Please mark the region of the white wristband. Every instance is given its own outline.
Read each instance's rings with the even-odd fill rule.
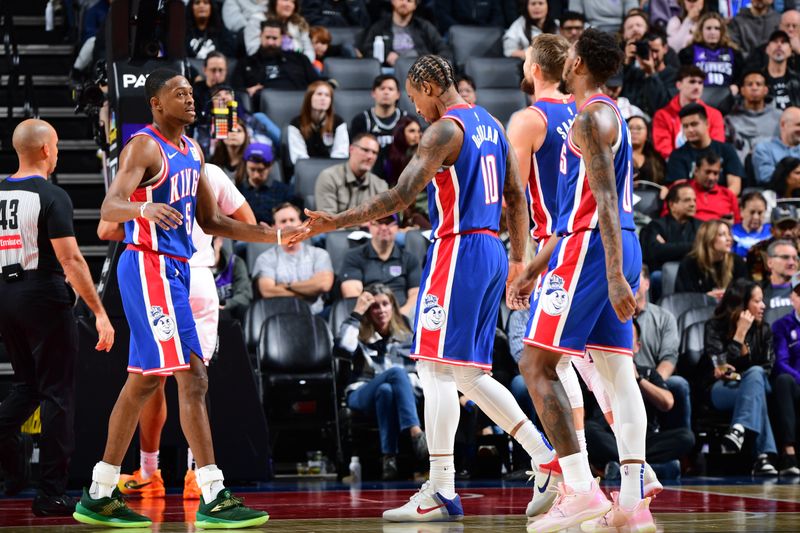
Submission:
[[[277,243],[278,245],[282,245],[281,234],[281,229],[278,229],[277,232]]]
[[[150,201],[146,201],[140,205],[140,217],[144,217],[144,211],[147,205],[151,203]]]

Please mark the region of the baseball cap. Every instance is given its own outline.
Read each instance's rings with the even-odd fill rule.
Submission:
[[[234,93],[234,89],[229,85],[225,83],[221,83],[213,86],[210,90],[210,95],[211,97],[215,96],[218,92],[223,91],[228,91],[232,94]]]
[[[399,216],[395,213],[382,218],[376,220],[375,222],[379,224],[384,224],[399,223]]]
[[[789,221],[797,223],[797,213],[795,209],[792,205],[777,205],[772,210],[770,217],[770,222],[774,225]]]
[[[789,36],[785,31],[779,29],[772,32],[767,42],[771,42],[779,38],[783,38],[787,43],[791,41],[790,37]]]
[[[268,164],[273,162],[273,156],[272,148],[270,145],[262,143],[251,143],[246,149],[243,157],[244,161],[258,162]]]

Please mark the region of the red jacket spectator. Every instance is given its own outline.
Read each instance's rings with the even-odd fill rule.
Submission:
[[[667,159],[673,150],[685,142],[681,127],[681,122],[678,114],[681,108],[679,101],[680,94],[674,97],[667,106],[658,110],[655,114],[652,127],[653,133],[654,147],[663,158]],[[696,102],[700,104],[705,108],[708,117],[709,133],[712,139],[721,142],[725,142],[724,120],[720,111],[706,104],[701,99]]]
[[[716,184],[709,190],[701,186],[694,178],[690,183],[695,191],[696,195],[696,211],[695,218],[704,221],[720,219],[732,214],[734,223],[741,223],[741,218],[737,196],[731,190],[726,187]]]

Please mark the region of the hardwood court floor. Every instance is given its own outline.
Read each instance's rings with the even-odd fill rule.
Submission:
[[[251,506],[269,511],[271,519],[262,529],[246,530],[284,533],[363,532],[402,533],[524,532],[526,521],[522,513],[532,490],[520,483],[468,484],[459,488],[467,516],[461,524],[391,524],[380,520],[382,510],[402,504],[413,491],[409,484],[371,484],[360,490],[346,488],[342,485],[318,483],[272,483],[262,485],[257,492],[240,492]],[[667,487],[652,505],[660,531],[686,533],[711,531],[724,532],[800,531],[800,485],[783,482],[753,483],[749,480],[720,479],[689,479],[681,485]],[[113,531],[78,524],[70,519],[40,519],[31,515],[29,498],[0,499],[0,532],[76,531]],[[175,493],[164,499],[145,501],[131,500],[132,507],[154,519],[153,532],[179,532],[196,531],[191,523],[198,502],[185,502]]]

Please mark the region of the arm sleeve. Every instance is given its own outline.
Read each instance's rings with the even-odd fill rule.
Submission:
[[[351,314],[348,318],[343,321],[341,325],[335,342],[337,346],[345,351],[352,357],[358,347],[359,321]]]
[[[339,167],[332,167],[321,172],[317,179],[315,186],[315,202],[317,210],[333,213],[338,211],[335,179],[334,172]]]
[[[691,269],[688,262],[692,258],[684,258],[680,263],[675,282],[675,293],[688,292],[697,292],[692,283],[693,274],[690,271]]]
[[[240,257],[234,257],[234,266],[233,295],[225,303],[225,308],[235,314],[237,309],[245,309],[249,306],[253,299],[252,284],[249,278],[246,265]]]
[[[349,250],[346,254],[343,261],[341,275],[342,281],[350,280],[363,281],[363,272],[361,258],[362,249],[360,247]]]
[[[517,50],[524,49],[524,45],[521,46],[521,39],[524,38],[524,19],[518,17],[505,32],[502,39],[503,49],[503,53],[505,57],[510,57],[513,52]]]
[[[313,270],[314,274],[322,272],[333,272],[332,262],[331,261],[330,256],[326,250],[319,248],[314,247],[314,258]]]
[[[73,206],[70,198],[64,190],[57,186],[51,184],[48,201],[48,206],[45,214],[47,226],[47,233],[49,238],[53,239],[74,236],[75,234],[73,226]]]
[[[653,124],[653,137],[654,147],[663,158],[667,159],[670,155],[674,148],[674,143],[669,126],[669,118],[665,110],[661,109],[655,113]]]
[[[710,108],[715,110],[708,115],[709,123],[709,133],[712,139],[721,142],[725,142],[725,135],[724,122],[721,113],[714,108]]]
[[[237,32],[244,28],[246,22],[238,2],[231,0],[222,3],[222,16],[224,24],[229,31],[233,32]]]
[[[775,169],[775,163],[772,158],[769,148],[768,141],[765,141],[757,144],[753,153],[753,165],[755,169],[756,177],[757,181],[761,184],[765,184],[770,182]]]
[[[331,151],[331,158],[341,158],[343,159],[348,158],[349,152],[349,144],[350,144],[348,131],[346,122],[342,122],[334,131],[334,139]]]
[[[782,323],[784,321],[779,321],[772,325],[773,335],[773,343],[776,360],[776,369],[778,373],[785,373],[790,375],[794,378],[796,382],[800,383],[800,372],[793,368],[790,363],[787,329]]]
[[[246,53],[249,56],[254,54],[260,49],[260,28],[261,22],[265,19],[264,15],[259,13],[248,20],[244,26],[243,37]]]
[[[659,363],[663,361],[668,361],[674,365],[677,365],[679,346],[679,337],[676,319],[670,312],[665,311],[661,332],[660,330],[661,340],[660,351],[657,357]]]
[[[298,159],[308,159],[308,154],[306,142],[298,128],[292,125],[287,127],[289,152],[290,159],[292,164],[296,164]]]

